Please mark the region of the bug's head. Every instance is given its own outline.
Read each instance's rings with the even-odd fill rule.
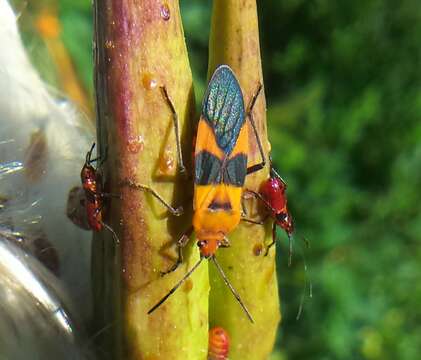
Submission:
[[[285,211],[280,213],[276,214],[276,223],[283,229],[284,229],[287,234],[290,235],[293,233],[294,229],[294,225],[293,220],[291,214],[287,211]]]
[[[203,257],[208,259],[209,258],[213,256],[216,252],[220,245],[219,241],[213,238],[208,238],[210,239],[205,239],[199,240],[197,244],[199,248],[200,252]]]

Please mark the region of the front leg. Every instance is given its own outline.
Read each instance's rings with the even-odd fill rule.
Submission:
[[[245,188],[244,192],[250,194],[254,197],[260,200],[266,207],[269,210],[274,214],[278,213],[277,212],[277,210],[273,208],[267,200],[258,192],[252,190],[246,189]]]
[[[226,237],[224,237],[221,241],[219,246],[222,248],[229,248],[231,245],[229,239]]]
[[[267,246],[266,251],[264,256],[267,256],[271,247],[276,243],[276,222],[274,222],[272,226],[272,239],[271,243]]]
[[[166,271],[161,271],[161,276],[163,276],[172,272],[176,270],[183,261],[183,256],[182,252],[183,248],[187,245],[190,239],[190,237],[193,231],[193,227],[190,227],[178,240],[176,244],[177,247],[178,255],[176,262]]]

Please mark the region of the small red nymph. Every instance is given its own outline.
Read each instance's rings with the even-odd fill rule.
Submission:
[[[272,241],[268,246],[266,250],[265,256],[267,256],[270,249],[276,242],[276,227],[279,226],[286,232],[289,240],[289,265],[291,264],[292,258],[292,235],[294,231],[294,225],[292,217],[287,206],[287,197],[286,192],[287,186],[285,182],[271,165],[269,178],[263,182],[258,192],[250,190],[246,190],[246,192],[261,200],[269,212],[269,214],[262,220],[264,221],[268,216],[274,219],[272,230]]]
[[[287,201],[286,190],[287,186],[283,180],[274,176],[269,177],[262,185],[260,189],[260,193],[269,206],[268,208],[277,225],[281,227],[286,232],[288,236],[291,236],[294,230],[294,226],[292,218],[289,211],[287,207]]]
[[[227,331],[221,327],[214,327],[209,330],[209,337],[208,356],[208,360],[227,360],[229,352],[230,344],[230,340]]]
[[[81,171],[81,178],[82,186],[85,192],[86,198],[86,208],[87,220],[90,228],[94,231],[101,231],[104,227],[111,232],[116,242],[119,243],[119,239],[113,229],[108,225],[103,222],[102,213],[104,206],[104,197],[112,197],[115,195],[104,193],[102,190],[102,181],[101,176],[97,170],[91,164],[99,159],[90,159],[95,146],[95,142],[86,156],[86,159]],[[120,196],[116,195],[114,196],[118,197]]]

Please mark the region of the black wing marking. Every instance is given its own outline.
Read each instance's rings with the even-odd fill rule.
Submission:
[[[239,84],[232,70],[226,65],[221,65],[215,71],[208,85],[204,98],[202,109],[202,115],[209,125],[213,128],[217,143],[227,156],[231,153],[237,141],[239,133],[245,121],[245,113],[243,95]]]
[[[228,160],[226,164],[223,169],[223,182],[237,187],[241,187],[244,185],[245,179],[247,172],[247,156],[244,154],[239,154],[234,157]]]
[[[244,184],[247,171],[247,156],[244,154],[239,154],[223,163],[222,163],[220,159],[209,152],[205,151],[201,151],[195,158],[195,184],[200,185],[218,184],[222,183],[238,187],[242,187]]]
[[[222,178],[221,177],[221,162],[219,158],[209,152],[205,151],[201,151],[200,153],[195,156],[195,184],[200,185],[206,185],[214,183],[220,183]]]

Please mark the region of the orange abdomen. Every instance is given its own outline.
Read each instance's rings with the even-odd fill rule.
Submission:
[[[95,196],[93,200],[87,199],[86,205],[87,217],[90,228],[95,231],[101,231],[103,226],[102,225],[102,214],[100,209],[98,212],[98,208],[99,210],[101,206],[101,201]]]

